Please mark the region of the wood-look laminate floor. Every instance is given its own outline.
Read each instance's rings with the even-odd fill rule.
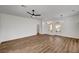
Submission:
[[[38,35],[34,36],[28,37],[23,38],[10,41],[2,43],[1,45],[0,43],[0,52],[11,53],[78,53],[79,51],[79,40],[77,39],[69,38],[58,36],[44,35]]]

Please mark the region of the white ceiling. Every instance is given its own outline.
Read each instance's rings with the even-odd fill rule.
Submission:
[[[74,15],[79,13],[79,5],[27,5],[24,7],[23,7],[20,5],[0,5],[0,13],[5,13],[19,16],[28,17],[31,15],[27,14],[26,10],[27,11],[31,12],[31,10],[35,9],[33,10],[37,10],[35,11],[43,16],[39,17],[40,18],[44,19],[49,18],[49,19],[54,18],[61,18],[62,16],[59,15],[63,15],[63,17],[67,17],[68,16]],[[72,10],[73,10],[73,11],[72,12]]]

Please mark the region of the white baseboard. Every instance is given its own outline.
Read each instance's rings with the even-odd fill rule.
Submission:
[[[33,36],[37,34],[32,34],[34,35],[24,36],[19,36],[13,37],[6,39],[0,41],[0,45],[2,42],[13,40],[22,38],[27,37]]]
[[[75,36],[69,35],[61,35],[57,34],[60,36],[62,36],[72,38],[79,39],[79,36]]]

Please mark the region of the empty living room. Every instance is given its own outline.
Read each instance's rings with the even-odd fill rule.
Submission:
[[[79,53],[79,5],[0,5],[0,53]]]

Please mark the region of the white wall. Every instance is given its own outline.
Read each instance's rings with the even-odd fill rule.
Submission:
[[[62,35],[67,36],[75,38],[79,38],[79,15],[74,15],[76,16],[72,16],[67,18],[61,19],[64,20],[63,24],[63,28],[61,33],[59,34]]]
[[[52,20],[53,22],[58,21],[62,23],[62,31],[60,32],[56,32],[56,31],[53,27],[54,31],[53,32],[49,32],[48,29],[48,25],[45,23],[48,21],[43,21],[44,24],[42,24],[43,30],[42,28],[43,32],[44,33],[54,35],[59,35],[68,37],[79,38],[79,15],[74,15],[76,16],[73,16],[61,19],[62,20]]]
[[[39,21],[35,19],[28,18],[24,18],[22,17],[16,16],[5,14],[0,14],[0,42],[10,40],[19,38],[24,37],[35,35],[36,35],[37,31],[37,24],[39,24]]]
[[[0,14],[0,42],[5,41],[11,40],[19,38],[24,37],[35,35],[36,35],[37,31],[37,24],[40,24],[38,23],[43,24],[39,26],[43,26],[41,28],[41,33],[44,34],[59,35],[70,37],[79,38],[79,15],[72,16],[70,17],[64,18],[60,20],[55,20],[58,21],[63,22],[63,24],[62,31],[58,33],[55,32],[55,29],[53,32],[49,32],[48,29],[48,24],[47,26],[46,21],[42,21],[40,22],[39,20],[35,19],[27,18],[16,16],[5,14]],[[53,22],[55,21],[53,20],[52,20]]]

